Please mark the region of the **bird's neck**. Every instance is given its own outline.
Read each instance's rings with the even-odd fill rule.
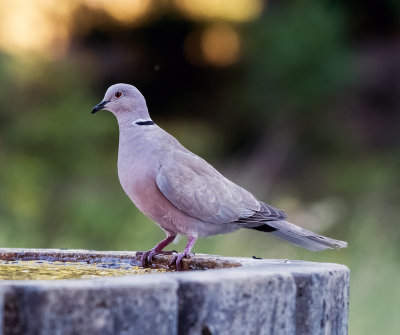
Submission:
[[[118,124],[121,132],[125,131],[132,128],[132,126],[136,125],[136,123],[143,123],[147,124],[145,123],[152,120],[151,119],[147,110],[148,109],[141,109],[130,112],[127,112],[116,115],[117,117]]]

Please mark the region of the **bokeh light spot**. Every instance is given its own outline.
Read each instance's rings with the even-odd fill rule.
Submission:
[[[14,1],[0,2],[0,49],[10,53],[18,54],[29,51],[39,53],[44,51],[43,57],[48,58],[52,58],[63,53],[68,45],[69,39],[69,33],[68,28],[72,13],[76,7],[77,1],[59,2],[44,0],[28,1],[16,0]]]
[[[174,3],[178,11],[187,16],[193,19],[202,20],[217,20],[215,19],[239,22],[243,22],[255,19],[260,15],[263,7],[263,2],[260,0],[174,0]]]
[[[239,57],[240,41],[238,33],[230,25],[224,24],[214,24],[209,27],[202,33],[200,42],[202,54],[206,62],[212,65],[224,67],[231,65],[237,61]]]
[[[115,19],[123,23],[135,24],[139,24],[145,21],[149,16],[151,9],[155,7],[152,0],[116,0],[112,1],[104,0],[91,0],[88,4],[93,7],[100,8],[106,12]]]

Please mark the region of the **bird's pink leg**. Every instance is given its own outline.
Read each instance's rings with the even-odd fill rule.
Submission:
[[[141,258],[141,266],[145,266],[146,264],[151,262],[154,256],[158,254],[170,254],[173,252],[168,252],[162,251],[164,248],[173,242],[176,236],[177,235],[170,235],[160,242],[154,247],[151,250],[144,252]]]
[[[181,269],[181,262],[183,258],[191,258],[191,250],[193,247],[197,239],[196,237],[189,237],[188,240],[188,242],[183,252],[176,255],[174,255],[169,264],[171,266],[175,264],[176,270],[180,271]]]

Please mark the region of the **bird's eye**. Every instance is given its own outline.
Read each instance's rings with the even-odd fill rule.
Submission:
[[[118,92],[115,92],[114,96],[117,98],[118,98],[122,97],[123,93],[120,91],[116,91]]]

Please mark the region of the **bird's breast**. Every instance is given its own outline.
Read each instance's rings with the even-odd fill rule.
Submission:
[[[134,153],[130,150],[126,150],[120,148],[118,156],[118,175],[122,188],[134,204],[146,215],[155,220],[165,214],[165,209],[162,207],[165,200],[158,188],[156,182],[156,177],[158,170],[157,160],[154,160],[154,155],[146,155],[143,153],[137,151]]]
[[[132,198],[136,198],[138,194],[141,195],[149,188],[154,184],[156,173],[154,167],[151,162],[135,157],[119,153],[118,164],[118,176],[122,187],[129,197],[133,200]]]

